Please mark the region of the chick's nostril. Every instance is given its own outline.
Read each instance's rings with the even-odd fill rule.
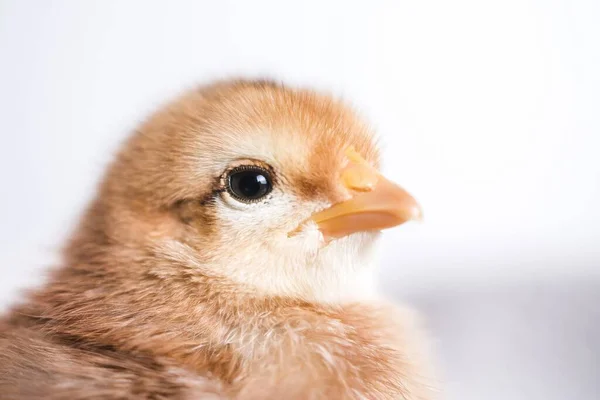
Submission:
[[[347,164],[343,169],[341,175],[341,180],[344,186],[351,191],[362,192],[373,191],[379,180],[379,174],[377,170],[367,162],[352,148],[348,148],[346,152]]]
[[[370,191],[374,189],[378,181],[378,173],[371,168],[363,165],[352,164],[347,167],[344,170],[341,177],[343,185],[349,190],[361,192]]]

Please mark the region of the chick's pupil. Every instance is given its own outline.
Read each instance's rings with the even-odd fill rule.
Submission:
[[[271,188],[271,183],[266,173],[260,170],[249,169],[235,172],[230,175],[230,189],[233,195],[243,200],[255,200],[264,196],[270,192]]]

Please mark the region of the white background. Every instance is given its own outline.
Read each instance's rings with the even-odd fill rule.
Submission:
[[[42,270],[56,262],[59,247],[91,195],[107,161],[129,131],[145,116],[174,95],[196,83],[229,76],[269,77],[330,91],[347,99],[364,113],[384,140],[385,171],[419,198],[425,211],[425,223],[404,226],[385,234],[382,279],[384,291],[413,304],[424,312],[435,336],[448,399],[600,399],[600,269],[600,69],[600,2],[591,0],[421,1],[360,2],[342,1],[1,1],[0,7],[0,307],[16,299],[20,289],[41,281]]]

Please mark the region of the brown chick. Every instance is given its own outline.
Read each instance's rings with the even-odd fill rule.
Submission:
[[[369,129],[342,103],[310,91],[289,89],[271,82],[224,82],[189,92],[144,123],[118,154],[64,253],[64,261],[47,284],[0,321],[0,399],[400,399],[432,399],[429,378],[411,313],[380,300],[374,285],[372,252],[379,230],[419,217],[419,208],[412,197],[377,173],[379,154]]]

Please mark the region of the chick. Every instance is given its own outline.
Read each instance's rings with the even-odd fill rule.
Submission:
[[[64,261],[44,287],[32,293],[25,303],[14,308],[0,323],[0,398],[5,399],[333,399],[431,399],[431,382],[412,314],[379,298],[373,277],[372,253],[379,231],[421,216],[414,198],[378,173],[379,153],[370,130],[349,108],[328,96],[264,81],[226,81],[191,91],[152,116],[124,145],[99,188],[97,194],[64,251]]]

